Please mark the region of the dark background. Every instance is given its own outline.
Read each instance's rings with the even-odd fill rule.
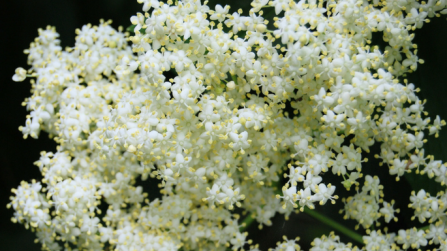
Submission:
[[[21,104],[25,97],[30,96],[30,86],[28,80],[20,83],[13,82],[11,78],[15,69],[20,66],[27,69],[26,60],[27,56],[23,54],[23,50],[28,48],[30,43],[37,35],[37,29],[50,25],[55,26],[60,35],[63,47],[73,45],[75,35],[74,30],[87,23],[98,24],[100,18],[114,20],[112,25],[116,28],[120,25],[126,27],[130,25],[129,17],[142,9],[136,1],[130,0],[14,0],[0,6],[0,58],[1,62],[0,75],[0,106],[1,112],[0,123],[0,244],[3,250],[40,250],[40,245],[34,243],[34,234],[26,230],[23,225],[10,223],[13,211],[6,208],[12,188],[16,188],[22,180],[41,179],[40,173],[33,164],[40,156],[40,151],[55,151],[55,144],[44,134],[37,140],[31,139],[23,140],[22,135],[18,130],[19,126],[24,124],[27,112]],[[410,76],[410,80],[422,89],[420,96],[429,99],[426,107],[433,119],[436,113],[447,119],[447,66],[446,61],[447,57],[446,34],[447,23],[444,17],[432,19],[431,24],[425,24],[422,30],[417,30],[415,40],[419,46],[419,56],[425,60],[425,64],[419,66],[417,72]],[[262,251],[272,247],[287,233],[289,238],[302,235],[301,247],[307,250],[310,236],[328,234],[330,230],[320,223],[303,214],[292,216],[290,221],[284,221],[283,215],[275,217],[274,226],[258,232],[256,224],[249,228],[251,238],[261,244]],[[427,179],[414,179],[414,177],[408,177],[396,185],[394,189],[385,187],[385,194],[390,193],[395,200],[402,192],[407,199],[409,193],[417,184],[421,187],[428,186]],[[441,137],[426,145],[426,151],[439,159],[447,159],[447,133],[441,131]],[[355,223],[351,221],[342,222],[338,210],[343,205],[340,201],[336,206],[330,206],[320,209],[333,218],[352,228]],[[384,179],[386,171],[378,166],[376,161],[371,161],[365,168]],[[233,7],[231,11],[249,6],[249,1],[224,1]],[[402,210],[407,207],[404,200],[400,202]],[[406,227],[404,222],[394,228]],[[351,239],[342,236],[342,240],[349,241]],[[208,5],[213,6],[216,0]]]

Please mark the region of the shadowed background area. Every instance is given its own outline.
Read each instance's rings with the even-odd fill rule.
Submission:
[[[121,25],[125,28],[130,25],[130,16],[141,10],[141,6],[134,0],[39,0],[15,0],[0,8],[0,23],[2,38],[0,42],[0,56],[1,64],[0,73],[1,83],[0,98],[2,113],[0,117],[0,171],[0,244],[3,250],[40,250],[40,244],[34,244],[34,233],[25,229],[23,225],[10,223],[13,211],[6,208],[12,188],[16,188],[22,180],[42,179],[38,169],[33,164],[40,156],[40,151],[55,151],[55,143],[43,132],[38,140],[32,139],[23,140],[22,135],[18,130],[19,126],[24,124],[27,112],[21,104],[25,97],[30,96],[30,85],[28,80],[21,83],[14,83],[11,78],[15,69],[20,66],[26,68],[26,56],[22,52],[37,35],[37,29],[50,25],[55,26],[60,35],[62,47],[73,46],[76,29],[87,23],[98,24],[100,18],[113,20],[112,27],[117,28]],[[447,21],[443,18],[434,18],[430,24],[425,24],[422,30],[418,31],[415,39],[419,47],[419,57],[425,60],[425,64],[419,66],[418,71],[410,76],[410,81],[421,87],[420,97],[428,99],[427,108],[433,118],[436,113],[447,119],[447,100],[444,96],[447,92],[447,47],[445,46]],[[248,229],[250,233],[249,237],[259,244],[262,251],[274,247],[283,235],[293,238],[299,234],[302,238],[301,247],[308,250],[311,237],[330,233],[330,229],[305,214],[291,215],[291,220],[285,221],[282,215],[275,216],[273,226],[258,231],[256,223]],[[426,151],[439,159],[447,160],[447,132],[441,132],[441,136],[427,145]],[[409,194],[415,183],[422,185],[426,184],[426,180],[411,182],[402,179],[393,189],[386,186],[384,192],[392,199],[398,199],[400,191]],[[339,201],[336,205],[329,205],[324,208],[317,208],[336,220],[353,229],[356,223],[352,221],[342,221],[342,216],[337,213],[343,204]],[[385,179],[387,170],[377,165],[372,156],[368,156],[371,161],[364,167],[371,170],[366,172]],[[249,1],[221,1],[232,6],[231,12],[243,7],[244,14],[248,14]],[[398,201],[398,207],[407,208],[406,200]],[[341,188],[340,181],[334,178],[333,184]],[[218,1],[212,1],[208,4],[213,8]],[[348,238],[341,236],[343,241],[352,241]],[[387,178],[392,184],[395,178]],[[397,229],[406,225],[395,225]],[[147,184],[146,189],[152,189]]]

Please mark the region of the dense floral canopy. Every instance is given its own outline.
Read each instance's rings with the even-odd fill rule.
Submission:
[[[159,2],[155,0],[141,0],[143,12],[131,17],[132,31],[115,30],[104,20],[98,26],[86,25],[77,31],[75,46],[63,50],[54,27],[39,30],[39,35],[27,51],[30,69],[17,68],[13,81],[31,79],[33,94],[23,102],[30,112],[21,130],[25,137],[37,138],[41,130],[48,132],[58,144],[57,153],[43,152],[36,163],[44,178],[40,181],[22,182],[9,204],[15,211],[13,220],[32,228],[45,249],[54,250],[66,249],[165,250],[214,250],[258,248],[247,236],[236,208],[240,208],[261,225],[272,225],[271,219],[277,213],[289,215],[296,210],[314,209],[314,205],[338,201],[337,190],[354,188],[358,191],[354,196],[343,199],[345,218],[357,220],[358,226],[368,230],[362,241],[366,250],[383,250],[417,248],[432,244],[443,250],[447,249],[445,226],[446,196],[443,190],[432,196],[423,190],[408,193],[416,220],[430,224],[425,230],[413,228],[391,233],[371,228],[397,219],[393,201],[384,200],[384,188],[379,178],[364,174],[361,163],[369,161],[361,154],[369,152],[372,144],[379,143],[381,151],[376,155],[398,181],[407,171],[424,174],[445,186],[447,167],[424,152],[425,135],[436,135],[445,123],[438,117],[428,118],[423,103],[416,94],[418,89],[404,78],[406,73],[415,71],[419,63],[413,30],[421,28],[426,18],[445,14],[446,1],[323,1],[255,0],[249,13],[231,12],[229,6],[216,5],[214,10],[197,0]],[[342,242],[332,234],[314,240],[312,250],[353,250],[358,248]],[[160,180],[161,198],[149,200],[142,187],[134,185],[137,178],[147,181]],[[296,240],[285,239],[275,250],[300,250]],[[343,176],[344,183],[334,185],[325,181],[325,174]],[[372,33],[382,33],[383,42],[380,46],[372,43]],[[109,205],[105,212],[99,209],[100,203]]]

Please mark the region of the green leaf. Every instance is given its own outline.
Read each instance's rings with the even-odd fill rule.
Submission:
[[[136,25],[131,25],[127,27],[126,30],[127,31],[133,34],[134,32],[134,28],[135,30]]]

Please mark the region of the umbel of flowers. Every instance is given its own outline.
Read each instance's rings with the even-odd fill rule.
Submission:
[[[433,120],[425,116],[424,103],[416,97],[417,88],[401,77],[414,70],[423,61],[416,56],[417,50],[411,31],[422,27],[427,18],[446,13],[447,1],[325,1],[253,0],[249,13],[231,12],[229,6],[216,5],[214,10],[197,0],[159,2],[155,0],[138,0],[143,4],[143,12],[131,17],[134,28],[131,35],[113,29],[108,22],[101,22],[98,26],[86,25],[77,31],[75,46],[62,50],[55,28],[40,29],[39,35],[27,51],[30,69],[18,68],[12,80],[19,81],[31,76],[32,94],[23,104],[30,112],[21,130],[24,136],[36,138],[43,129],[59,144],[56,153],[44,152],[36,163],[44,177],[41,181],[23,182],[13,193],[9,206],[15,210],[12,220],[34,230],[43,248],[49,250],[210,250],[243,249],[258,250],[258,246],[249,239],[235,207],[239,207],[260,225],[272,225],[271,219],[277,213],[289,215],[296,210],[313,209],[315,204],[334,203],[338,199],[336,186],[325,181],[323,174],[344,176],[344,181],[337,189],[357,188],[357,195],[343,199],[345,218],[358,220],[358,226],[368,230],[361,247],[343,243],[333,234],[314,239],[312,250],[381,250],[419,248],[431,244],[442,250],[447,250],[445,228],[447,197],[443,190],[433,196],[422,190],[409,194],[415,218],[429,225],[424,229],[403,229],[395,233],[386,233],[386,228],[369,230],[372,226],[398,219],[392,202],[383,199],[385,189],[378,178],[362,174],[362,162],[368,161],[361,155],[377,142],[382,150],[376,155],[398,180],[406,172],[414,171],[426,175],[445,186],[447,167],[424,152],[425,135],[437,134],[444,122],[438,116]],[[151,182],[160,179],[161,198],[152,200],[135,183],[138,178]],[[274,250],[300,250],[299,245],[293,240],[284,239]],[[384,49],[372,44],[372,35],[375,31],[383,35]],[[108,204],[106,212],[99,210],[99,204]]]

